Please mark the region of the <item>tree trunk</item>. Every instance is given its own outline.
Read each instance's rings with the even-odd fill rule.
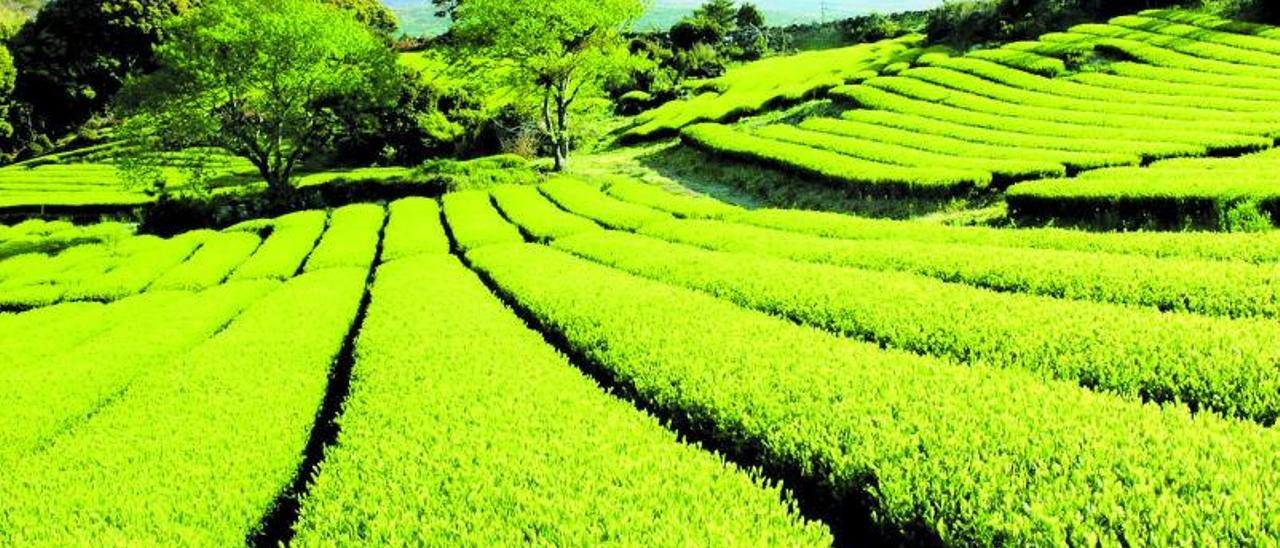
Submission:
[[[553,138],[553,144],[555,159],[555,171],[562,171],[567,167],[570,148],[569,135],[567,127],[569,102],[565,99],[562,89],[556,99],[556,117]]]
[[[287,177],[282,173],[265,164],[258,166],[259,172],[263,179],[267,185],[267,194],[277,197],[287,195],[288,191]]]
[[[568,156],[567,145],[558,141],[553,144],[554,154],[554,170],[558,172],[564,171],[568,165]]]

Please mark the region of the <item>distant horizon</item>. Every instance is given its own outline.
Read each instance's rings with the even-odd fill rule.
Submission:
[[[941,5],[944,0],[754,0],[764,12],[770,25],[783,25],[841,19],[874,13],[889,13],[927,9]],[[400,18],[401,32],[411,35],[433,34],[444,31],[446,23],[434,17],[429,0],[383,0]],[[653,9],[635,25],[638,29],[649,30],[666,28],[701,4],[706,0],[655,0]]]

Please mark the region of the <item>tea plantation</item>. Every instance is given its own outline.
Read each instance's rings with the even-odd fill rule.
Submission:
[[[897,220],[708,197],[668,166],[616,166],[608,152],[529,184],[498,184],[375,201],[357,199],[162,236],[125,217],[85,220],[85,206],[146,207],[158,198],[124,183],[112,144],[0,167],[0,349],[0,546],[294,545],[569,546],[1276,546],[1280,534],[1280,155],[1280,30],[1184,11],[1154,10],[965,54],[931,46],[919,35],[744,64],[699,91],[640,115],[618,134],[617,151],[651,147],[693,156],[702,169],[738,169],[879,201],[984,199],[1002,212],[997,223],[947,223],[931,217]],[[232,155],[194,149],[149,158],[178,187],[185,161],[215,155],[215,194],[261,191],[251,167]],[[339,175],[317,172],[299,185],[342,184]]]

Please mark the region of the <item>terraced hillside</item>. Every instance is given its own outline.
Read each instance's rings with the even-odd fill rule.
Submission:
[[[155,186],[160,185],[172,195],[242,196],[263,191],[266,187],[257,170],[250,162],[221,150],[191,149],[175,152],[131,153],[127,144],[117,141],[110,141],[103,144],[40,157],[0,168],[0,216],[34,216],[120,214],[157,201]],[[418,183],[424,179],[411,168],[392,166],[318,170],[310,170],[295,177],[298,188],[311,188],[334,184],[340,186],[352,183]]]
[[[1043,36],[1039,41],[1017,43],[958,56],[933,51],[916,57],[911,68],[832,89],[826,95],[851,108],[836,116],[810,118],[794,124],[693,125],[682,130],[683,142],[718,156],[756,163],[827,182],[860,193],[884,196],[967,196],[1001,191],[1018,182],[1040,179],[1052,181],[1020,186],[1008,195],[1012,211],[1041,221],[1071,220],[1083,211],[1125,219],[1135,212],[1175,225],[1183,214],[1230,210],[1245,204],[1276,221],[1277,206],[1264,161],[1243,160],[1212,180],[1188,165],[1156,174],[1138,167],[1177,157],[1234,156],[1272,148],[1280,130],[1280,32],[1270,27],[1232,24],[1228,21],[1176,11],[1151,11]],[[1100,168],[1118,168],[1078,177]]]
[[[114,235],[68,244],[63,229],[35,223],[0,229],[2,241],[48,234],[52,243],[0,260],[0,292],[12,312],[1,314],[0,423],[0,542],[10,544],[295,542],[300,545],[419,542],[454,544],[649,542],[655,543],[824,545],[868,538],[907,543],[986,544],[1237,542],[1262,545],[1280,538],[1276,421],[1280,413],[1280,279],[1280,234],[1094,233],[1049,229],[964,228],[783,210],[746,210],[706,198],[672,194],[635,180],[562,177],[538,186],[514,186],[297,214],[163,239],[85,228],[81,233]]]
[[[154,200],[146,188],[126,180],[119,166],[122,143],[115,142],[60,154],[50,155],[0,168],[0,212],[68,212],[106,210],[112,211],[148,203]],[[225,179],[221,186],[239,187],[244,184],[243,178],[257,172],[248,162],[222,152],[192,150],[180,153],[156,153],[142,156],[136,161],[149,167],[150,176],[174,188],[182,188],[190,183],[189,167],[198,163],[203,167],[202,176],[215,180]]]
[[[769,58],[729,70],[723,77],[695,83],[694,95],[691,99],[673,101],[637,116],[636,126],[624,133],[626,139],[636,141],[674,135],[682,128],[695,123],[728,121],[819,95],[846,82],[874,76],[888,66],[904,66],[923,53],[920,36],[908,36],[899,39],[834,49],[806,52],[791,56]]]

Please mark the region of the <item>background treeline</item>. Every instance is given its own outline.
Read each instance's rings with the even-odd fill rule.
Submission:
[[[930,12],[925,28],[930,40],[960,47],[1031,39],[1044,33],[1061,30],[1076,24],[1105,20],[1117,16],[1152,8],[1180,7],[1205,9],[1227,17],[1273,23],[1280,21],[1280,4],[1274,0],[966,0],[949,2]]]
[[[780,53],[891,38],[913,32],[926,32],[931,40],[960,48],[1027,38],[1046,32],[1147,8],[1178,6],[1207,8],[1225,16],[1280,23],[1280,3],[1263,0],[973,0],[949,2],[933,10],[884,15],[878,14],[825,23],[772,27],[754,4],[729,0],[709,0],[667,30],[629,34],[627,67],[609,74],[600,97],[573,105],[582,130],[568,136],[574,149],[589,148],[624,123],[616,114],[630,115],[672,99],[700,92],[702,80],[718,76],[732,65]],[[165,40],[166,21],[198,7],[202,0],[0,0],[0,163],[107,140],[118,122],[111,112],[114,98],[127,81],[154,70],[154,47]],[[398,26],[395,16],[380,0],[323,0],[350,12],[385,39],[389,48],[417,52],[403,57],[394,102],[373,112],[352,112],[338,118],[337,137],[308,161],[325,165],[415,165],[437,157],[472,157],[507,151],[529,156],[546,152],[534,129],[539,120],[539,103],[510,88],[501,75],[475,69],[457,48],[454,32],[433,38],[394,37]],[[464,3],[456,0],[422,0],[448,18]]]
[[[113,101],[128,80],[155,70],[154,48],[164,40],[167,22],[198,7],[201,0],[151,0],[142,2],[131,0],[23,0],[0,5],[0,31],[4,42],[0,50],[0,162],[35,156],[55,150],[104,140],[116,124],[109,111]],[[323,0],[327,3],[352,11],[358,19],[385,37],[389,45],[397,26],[394,15],[377,0]]]

